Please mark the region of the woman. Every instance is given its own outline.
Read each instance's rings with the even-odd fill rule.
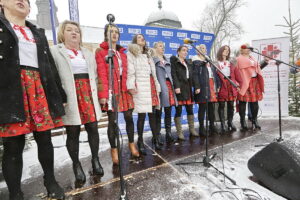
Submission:
[[[160,133],[161,129],[161,122],[162,108],[164,108],[164,115],[165,113],[164,119],[166,134],[166,141],[171,142],[175,141],[175,137],[172,135],[171,130],[171,116],[172,106],[173,106],[177,105],[177,101],[174,90],[173,84],[173,80],[171,74],[171,65],[167,58],[164,55],[164,43],[162,42],[158,42],[154,44],[155,53],[157,54],[153,57],[153,58],[156,68],[156,75],[161,87],[160,100],[161,109],[156,111],[157,128],[157,132]]]
[[[175,118],[174,119],[179,140],[185,140],[184,133],[183,135],[181,120],[182,106],[184,105],[186,109],[189,129],[191,136],[199,136],[199,134],[195,131],[194,126],[193,100],[192,91],[192,78],[193,74],[192,67],[186,59],[188,52],[188,47],[181,45],[177,50],[177,56],[173,56],[170,58],[171,62],[171,72],[176,95],[178,101],[178,105],[176,108]]]
[[[138,113],[137,129],[138,133],[138,148],[141,154],[146,155],[146,150],[143,141],[144,122],[145,122],[146,113],[148,113],[150,127],[153,134],[152,143],[155,147],[155,149],[160,150],[161,146],[158,141],[159,134],[157,132],[156,125],[155,112],[155,108],[158,108],[160,103],[159,100],[158,95],[161,90],[160,86],[157,79],[156,74],[155,66],[151,57],[149,54],[143,34],[138,34],[133,37],[132,44],[129,45],[127,54],[128,62],[128,68],[127,87],[130,93],[132,94],[134,103],[134,112]]]
[[[244,131],[248,130],[248,128],[245,119],[246,103],[249,102],[251,110],[252,118],[252,122],[253,128],[257,129],[261,129],[261,128],[257,121],[257,117],[259,106],[257,102],[263,100],[264,84],[264,80],[262,74],[261,68],[259,64],[255,59],[255,58],[250,55],[250,50],[241,48],[240,51],[241,54],[236,58],[237,62],[237,68],[239,72],[240,77],[241,78],[237,79],[240,85],[240,90],[238,96],[240,121],[242,130]]]
[[[219,116],[221,123],[221,133],[225,133],[226,130],[225,125],[225,117],[224,113],[225,103],[227,103],[227,117],[228,121],[227,123],[228,127],[228,131],[236,131],[236,128],[233,123],[234,107],[234,101],[236,100],[237,94],[237,89],[231,85],[231,84],[226,78],[225,80],[224,76],[219,72],[217,73],[221,83],[220,89],[218,93],[218,99],[219,105],[218,110]],[[221,47],[218,51],[217,56],[217,63],[216,65],[221,72],[235,83],[237,83],[235,79],[235,72],[236,72],[235,68],[229,60],[230,58],[230,47],[226,45]]]
[[[0,33],[1,37],[0,54],[0,122],[0,137],[2,137],[4,150],[2,161],[2,165],[3,175],[8,187],[10,200],[19,200],[24,199],[21,189],[21,182],[23,163],[22,155],[25,143],[25,135],[32,132],[38,147],[38,158],[44,172],[44,184],[48,193],[48,197],[56,199],[64,199],[64,191],[58,184],[55,179],[54,172],[54,153],[51,138],[51,129],[56,127],[63,126],[61,118],[64,113],[63,103],[66,103],[66,95],[61,85],[53,59],[49,50],[48,43],[43,30],[38,28],[26,20],[30,10],[30,2],[27,0],[22,1],[16,0],[1,0],[2,12],[0,12]]]
[[[217,102],[217,92],[219,88],[219,80],[215,68],[211,67],[209,63],[205,59],[203,55],[207,54],[206,44],[202,44],[196,47],[203,54],[198,53],[197,55],[192,58],[193,64],[193,74],[194,96],[195,102],[197,102],[199,106],[198,115],[199,124],[200,124],[199,130],[199,134],[203,136],[207,136],[204,129],[204,118],[206,112],[208,115],[209,123],[209,133],[216,133],[217,131],[214,123],[215,119],[214,112],[215,103]],[[206,106],[207,108],[206,102],[208,102],[208,110],[206,111]]]
[[[139,152],[138,152],[134,143],[134,124],[132,114],[133,109],[134,105],[132,97],[129,93],[126,86],[127,76],[127,58],[124,52],[125,48],[117,44],[120,34],[118,27],[115,25],[106,25],[104,33],[104,42],[100,44],[100,48],[96,54],[97,67],[98,75],[99,79],[102,84],[102,90],[98,91],[98,95],[100,102],[103,106],[102,110],[108,111],[108,121],[109,121],[107,133],[111,147],[111,153],[112,159],[114,166],[119,164],[117,147],[116,144],[116,132],[118,131],[117,126],[115,123],[116,116],[112,108],[108,108],[108,102],[111,103],[109,99],[109,64],[106,63],[106,58],[108,54],[109,48],[109,34],[111,34],[111,40],[112,46],[114,53],[113,59],[114,67],[114,83],[113,87],[118,107],[117,112],[123,112],[126,125],[126,129],[129,142],[128,145],[131,152],[132,156],[139,157]]]
[[[91,163],[92,163],[93,172],[97,175],[103,175],[104,173],[103,169],[99,161],[98,155],[99,145],[98,120],[100,120],[101,115],[101,111],[97,96],[97,81],[96,64],[94,56],[90,51],[82,46],[82,33],[78,23],[71,21],[64,21],[61,25],[58,32],[58,45],[51,47],[52,54],[57,65],[58,71],[62,81],[63,86],[67,94],[67,101],[68,103],[65,108],[66,114],[63,118],[67,134],[66,146],[73,163],[73,169],[76,180],[76,183],[84,183],[86,178],[79,160],[79,140],[81,128],[81,125],[84,125],[88,135],[88,141],[90,146],[92,157]]]

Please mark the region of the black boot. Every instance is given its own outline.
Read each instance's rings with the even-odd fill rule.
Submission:
[[[104,171],[99,161],[99,158],[97,157],[95,158],[94,158],[91,160],[92,164],[93,172],[94,174],[102,176],[104,175]]]
[[[246,104],[246,102],[239,102],[239,111],[240,119],[241,127],[241,131],[247,131],[248,129],[247,124],[245,120]]]
[[[9,199],[10,200],[24,200],[23,193],[21,192],[19,192],[15,194],[11,194],[10,192]]]
[[[200,136],[204,136],[205,137],[207,133],[206,132],[206,128],[205,130],[203,121],[201,122],[200,123],[199,130],[199,134]]]
[[[146,155],[147,155],[145,146],[143,142],[143,139],[139,139],[141,138],[139,136],[137,144],[139,152],[141,153],[139,154]]]
[[[83,170],[80,162],[78,162],[74,164],[73,162],[73,169],[76,181],[76,182],[81,183],[85,183],[86,179],[86,177]]]
[[[166,141],[168,142],[172,142],[176,141],[176,138],[172,135],[171,130],[171,117],[169,118],[165,118],[165,123],[166,137]]]
[[[152,140],[152,147],[156,148],[154,149],[157,150],[161,150],[162,149],[162,145],[160,145],[158,137],[159,137],[158,133],[157,135],[153,135]]]
[[[208,110],[209,126],[209,133],[211,134],[218,133],[217,129],[214,123],[215,122],[214,111],[215,111],[214,107],[214,103],[210,102],[208,104]]]
[[[219,102],[218,112],[221,124],[221,134],[224,134],[226,132],[225,123],[225,117],[224,112],[225,102]]]
[[[228,126],[228,130],[229,132],[233,132],[237,130],[234,124],[233,124],[234,108],[234,103],[233,101],[229,101],[228,103],[227,101],[227,110]]]
[[[140,154],[145,155],[147,155],[145,146],[143,140],[144,123],[145,122],[146,114],[147,113],[139,113],[138,116],[137,125],[138,139],[137,143],[138,149],[140,153]]]
[[[65,197],[64,191],[58,184],[54,178],[50,178],[48,179],[44,177],[44,184],[47,190],[47,196],[52,199],[62,200],[66,198]]]
[[[252,123],[253,129],[256,129],[261,130],[261,126],[258,123],[257,118],[259,107],[258,102],[251,102],[250,105],[251,110],[252,114]]]
[[[261,130],[261,126],[259,124],[257,120],[257,118],[253,118],[252,123],[254,128],[260,130]]]

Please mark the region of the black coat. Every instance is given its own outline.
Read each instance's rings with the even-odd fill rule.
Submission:
[[[206,95],[207,97],[209,102],[210,98],[210,94],[209,79],[209,74],[208,70],[206,66],[207,62],[205,61],[197,60],[193,60],[193,83],[194,91],[198,89],[200,89],[200,93],[199,94],[195,94],[194,92],[194,98],[195,102],[205,102],[206,100]],[[220,80],[218,76],[217,75],[216,70],[213,66],[212,69],[211,67],[212,71],[213,74],[215,87],[218,88],[220,87]],[[206,93],[206,86],[208,86],[207,90],[209,90]]]
[[[21,84],[19,53],[18,44],[18,39],[9,22],[5,19],[4,15],[0,13],[0,124],[23,122],[27,119],[25,118],[24,103]],[[47,40],[43,29],[39,29],[34,25],[27,21],[25,26],[29,27],[36,41],[38,56],[38,63],[41,80],[46,96],[50,113],[52,118],[56,118],[65,114],[63,104],[67,100],[66,95],[62,87],[60,79],[52,56],[50,52]]]
[[[193,102],[192,87],[192,78],[193,74],[192,69],[192,64],[190,61],[186,60],[185,61],[188,67],[189,71],[189,79],[187,79],[186,74],[186,68],[175,55],[170,58],[171,66],[171,71],[174,87],[175,89],[180,88],[181,93],[176,95],[178,101],[185,101],[190,99],[191,98]]]

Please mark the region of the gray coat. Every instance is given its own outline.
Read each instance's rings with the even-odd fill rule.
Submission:
[[[153,59],[156,67],[156,73],[159,84],[160,82],[161,90],[160,97],[161,107],[170,107],[169,98],[168,88],[166,82],[166,74],[169,79],[171,83],[173,90],[175,101],[177,107],[177,100],[176,95],[174,92],[173,81],[171,73],[171,65],[169,61],[164,56],[164,58],[166,62],[164,66],[163,66],[158,57],[154,57]]]

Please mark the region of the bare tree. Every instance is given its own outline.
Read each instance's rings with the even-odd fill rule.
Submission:
[[[292,18],[291,5],[289,0],[288,3],[288,11],[289,13],[288,18],[284,16],[285,24],[281,25],[275,25],[278,26],[283,27],[288,29],[289,30],[282,33],[286,34],[290,39],[290,64],[294,64],[296,60],[300,55],[300,40],[299,36],[300,26],[300,19],[294,20]],[[290,115],[299,116],[300,116],[300,94],[299,87],[297,81],[297,76],[295,73],[294,75],[290,75],[289,90],[289,109]]]
[[[236,19],[236,15],[235,13],[237,9],[245,5],[244,0],[215,0],[212,4],[208,5],[205,9],[204,15],[201,18],[201,19],[194,22],[195,27],[202,32],[208,32],[213,33],[216,37],[212,46],[211,52],[211,56],[215,56],[217,51],[224,43],[229,44],[233,41],[240,39],[241,34],[244,33],[242,26]]]

